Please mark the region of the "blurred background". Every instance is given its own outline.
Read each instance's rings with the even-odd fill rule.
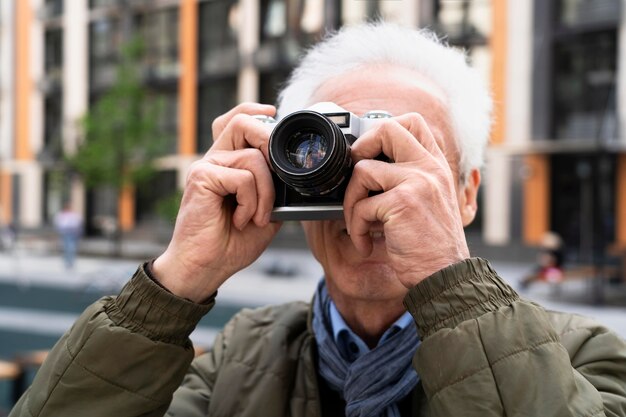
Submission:
[[[5,359],[5,405],[21,391],[44,354],[85,306],[104,294],[115,293],[132,274],[139,261],[157,256],[168,242],[187,170],[212,144],[211,125],[213,119],[244,100],[274,104],[278,90],[304,50],[331,30],[377,18],[434,31],[452,45],[463,49],[492,90],[495,106],[493,131],[480,195],[478,217],[466,231],[472,254],[492,259],[504,277],[541,303],[593,315],[626,337],[626,137],[622,136],[626,123],[626,10],[621,0],[34,0],[0,0],[0,358]],[[221,292],[221,302],[194,334],[198,346],[209,346],[216,330],[241,306],[254,306],[263,293],[267,302],[309,298],[322,272],[308,254],[298,223],[286,223],[268,252]],[[64,238],[58,216],[65,210],[74,214],[77,261],[62,257]],[[542,268],[546,253],[559,260],[556,275],[530,277]]]

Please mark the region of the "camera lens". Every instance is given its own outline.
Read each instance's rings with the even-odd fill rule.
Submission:
[[[324,135],[314,131],[305,132],[297,132],[288,140],[286,148],[287,158],[292,165],[297,168],[303,168],[310,169],[318,167],[322,162],[328,150],[328,141]]]
[[[322,114],[306,110],[290,114],[279,122],[272,132],[269,142],[269,157],[271,166],[278,177],[286,184],[301,194],[310,196],[323,195],[329,193],[338,187],[348,176],[351,168],[350,149],[350,144],[338,126]]]

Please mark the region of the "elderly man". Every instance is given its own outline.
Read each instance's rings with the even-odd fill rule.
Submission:
[[[188,337],[202,315],[210,311],[220,285],[261,255],[281,226],[270,220],[275,194],[268,162],[268,127],[252,116],[275,114],[274,106],[244,103],[214,121],[214,146],[190,170],[172,241],[166,251],[152,263],[143,264],[119,296],[102,299],[87,310],[53,350],[28,391],[10,416],[470,416],[626,416],[626,343],[608,330],[584,318],[551,312],[520,298],[483,259],[471,259],[462,228],[475,218],[481,156],[489,131],[490,100],[476,75],[462,57],[427,34],[380,23],[343,30],[308,53],[280,97],[280,116],[319,102],[332,102],[357,115],[380,108],[394,115],[361,135],[350,149],[354,167],[343,201],[345,220],[303,222],[307,242],[325,272],[311,305],[296,303],[242,312],[229,322],[209,352],[192,361],[193,352]]]

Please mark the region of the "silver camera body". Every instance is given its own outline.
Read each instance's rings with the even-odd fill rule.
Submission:
[[[289,114],[278,121],[266,116],[255,117],[272,127],[268,147],[268,151],[276,195],[271,220],[320,220],[343,219],[343,199],[346,187],[351,176],[353,164],[350,154],[350,147],[359,137],[379,123],[381,119],[392,117],[387,111],[370,111],[361,118],[331,102],[320,102],[306,109]],[[385,159],[381,154],[377,159]]]

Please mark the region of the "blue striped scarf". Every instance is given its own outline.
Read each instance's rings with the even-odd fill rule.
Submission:
[[[397,403],[412,392],[420,379],[412,366],[412,358],[419,343],[416,327],[411,325],[392,336],[383,343],[350,363],[343,358],[334,340],[329,315],[329,296],[323,279],[318,286],[314,299],[313,314],[313,328],[319,353],[318,363],[319,373],[333,390],[337,391],[346,402],[346,417],[400,417]]]

